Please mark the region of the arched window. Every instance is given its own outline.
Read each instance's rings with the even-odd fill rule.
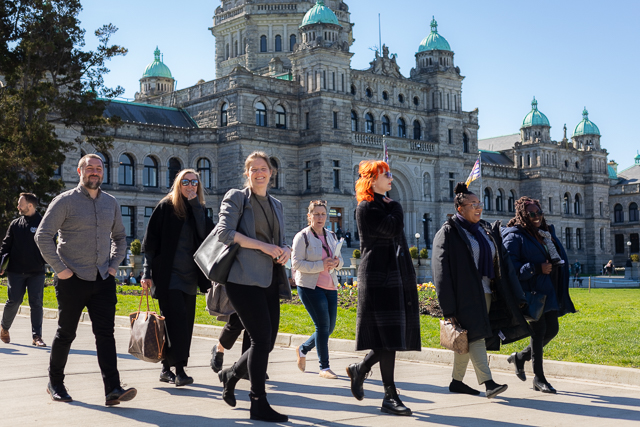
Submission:
[[[109,184],[111,183],[110,176],[110,159],[108,155],[101,152],[97,152],[96,154],[102,159],[103,165],[103,183],[105,184]]]
[[[499,189],[498,189],[496,197],[496,209],[498,212],[502,212],[503,210],[503,205],[504,195],[503,190]]]
[[[221,117],[220,124],[223,128],[224,127],[228,125],[228,104],[226,103],[224,103],[221,108]]]
[[[175,179],[175,178],[182,168],[181,165],[180,161],[176,158],[171,158],[168,162],[167,183],[167,187],[171,187]]]
[[[118,183],[121,185],[134,186],[134,163],[132,158],[127,154],[122,154],[119,159],[118,178]]]
[[[579,194],[576,194],[574,198],[574,213],[577,215],[581,215],[581,202]]]
[[[375,133],[375,125],[373,117],[370,113],[367,113],[365,117],[366,125],[365,132],[370,133]]]
[[[238,40],[234,41],[234,57],[237,57],[239,55],[238,46],[238,41],[236,41]]]
[[[228,43],[227,43],[225,47],[225,60],[229,59],[230,55],[230,47]]]
[[[260,52],[267,52],[267,39],[266,35],[262,35],[260,38]]]
[[[419,104],[419,99],[416,95],[413,99],[413,102],[415,106],[418,106]]]
[[[295,44],[297,43],[297,39],[295,34],[291,34],[293,35],[290,35],[290,51],[293,51],[294,49]]]
[[[605,233],[604,228],[600,228],[600,249],[603,250],[605,249]]]
[[[404,103],[404,96],[403,94],[399,94],[398,97],[398,102],[400,103]]]
[[[406,138],[406,125],[404,119],[400,118],[399,117],[397,121],[398,131],[398,137],[402,138]]]
[[[383,91],[382,96],[383,100],[388,100],[388,93],[387,91]]]
[[[277,105],[275,109],[276,113],[276,127],[282,129],[286,129],[286,112],[284,108],[280,105]]]
[[[158,187],[158,168],[156,160],[152,156],[148,156],[144,159],[143,178],[143,187]]]
[[[639,216],[638,207],[637,203],[634,202],[629,205],[629,221],[632,222],[638,222],[639,220]]]
[[[358,130],[358,117],[355,111],[352,110],[351,113],[351,129],[353,132],[357,132]]]
[[[271,156],[270,161],[271,165],[273,169],[272,176],[272,188],[274,189],[278,189],[280,188],[279,183],[278,168],[279,169],[278,163],[276,159],[272,157]]]
[[[571,198],[569,193],[565,193],[564,197],[563,198],[563,213],[567,215],[571,214],[570,213],[570,200]]]
[[[357,94],[356,93],[356,89],[355,85],[351,85],[350,89],[350,93],[353,95]]]
[[[266,109],[265,105],[261,102],[257,102],[255,106],[256,112],[256,125],[259,126],[266,127],[267,125]]]
[[[275,38],[275,51],[277,52],[281,52],[282,50],[282,38],[280,35],[276,35]]]
[[[200,158],[197,162],[197,170],[200,176],[200,180],[203,188],[207,188],[207,189],[211,188],[212,184],[211,179],[211,164],[209,160],[205,158]]]
[[[515,212],[515,202],[516,198],[515,194],[513,190],[511,190],[509,194],[508,203],[508,212],[512,213]]]
[[[484,209],[487,210],[491,210],[491,199],[492,199],[491,195],[491,191],[487,186],[484,191]]]
[[[421,138],[421,126],[419,122],[420,121],[415,120],[413,123],[413,139],[416,140],[420,140]]]
[[[468,153],[469,151],[469,140],[468,136],[466,132],[463,132],[463,151],[464,153]]]
[[[624,222],[624,217],[623,208],[621,204],[616,204],[614,207],[614,222],[616,223],[620,223]]]
[[[382,117],[382,134],[387,136],[390,135],[390,124],[389,119],[386,115]]]

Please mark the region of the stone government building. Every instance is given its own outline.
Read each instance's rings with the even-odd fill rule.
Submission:
[[[385,45],[366,70],[351,69],[353,25],[347,4],[340,0],[317,1],[222,0],[210,29],[215,39],[216,79],[175,91],[175,81],[158,48],[143,74],[135,102],[111,101],[105,115],[122,117],[124,125],[109,131],[115,139],[112,151],[101,153],[107,167],[104,188],[119,199],[129,239],[142,238],[151,212],[180,169],[190,167],[198,170],[206,187],[208,214],[216,217],[222,196],[230,189],[243,186],[243,159],[254,150],[266,150],[278,171],[272,194],[283,202],[288,219],[286,232],[289,239],[306,224],[306,207],[312,198],[329,200],[331,228],[356,231],[354,185],[360,160],[382,157],[383,139],[388,146],[395,184],[390,196],[404,204],[406,236],[415,243],[414,233],[421,233],[420,246],[429,245],[439,226],[453,210],[453,189],[456,182],[465,180],[480,152],[482,159],[483,189],[476,180],[471,187],[486,202],[485,219],[506,221],[513,216],[513,202],[524,194],[542,200],[543,208],[567,247],[571,262],[578,258],[593,273],[612,257],[618,266],[627,258],[617,243],[631,241],[631,252],[638,252],[638,218],[640,155],[635,166],[616,175],[616,163],[607,162],[607,152],[600,144],[600,131],[585,115],[570,138],[552,142],[549,136],[550,122],[538,109],[535,99],[517,134],[478,141],[478,110],[463,111],[461,93],[463,76],[454,61],[454,52],[432,19],[430,32],[417,46],[415,65],[406,78]],[[91,150],[88,146],[69,154],[59,173],[69,188],[77,184],[76,165],[80,155]],[[60,129],[61,137],[75,138],[72,130]]]

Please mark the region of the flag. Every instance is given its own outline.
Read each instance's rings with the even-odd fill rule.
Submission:
[[[383,140],[384,162],[388,164],[389,164],[389,157],[387,145],[385,140],[384,142],[384,138],[383,136]]]
[[[481,155],[479,155],[468,178],[467,178],[466,182],[467,188],[470,184],[470,183],[477,179],[481,177],[480,156]]]

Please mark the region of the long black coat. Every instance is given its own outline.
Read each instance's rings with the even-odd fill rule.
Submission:
[[[501,342],[505,344],[519,340],[531,335],[530,328],[520,311],[519,306],[526,301],[519,282],[506,250],[502,244],[499,221],[492,226],[483,220],[479,223],[495,246],[497,255],[494,264],[496,276],[492,282],[492,300],[490,312],[487,312],[481,276],[476,267],[470,242],[455,215],[445,222],[434,238],[432,254],[432,268],[434,282],[444,317],[455,317],[464,329],[468,331],[469,342],[485,338],[487,349],[498,350]]]
[[[145,277],[149,268],[153,284],[151,288],[151,295],[155,298],[166,298],[174,260],[184,220],[177,217],[171,203],[165,200],[157,205],[150,218],[142,245],[143,251],[154,253],[149,265],[145,265]],[[211,281],[199,270],[198,281],[198,286],[201,292],[206,292],[211,286]],[[207,235],[214,229],[213,221],[205,215],[205,230]],[[191,211],[191,207],[187,202],[186,206],[188,211],[186,217],[190,222],[195,231],[195,222]],[[198,248],[203,240],[194,232],[194,250]],[[145,263],[149,262],[148,258]]]
[[[356,332],[356,350],[381,349],[404,351],[421,350],[419,311],[416,276],[404,234],[403,213],[402,206],[398,202],[384,203],[381,195],[375,194],[372,202],[363,201],[359,203],[356,213],[357,226],[360,234],[361,262],[358,272],[358,302]]]

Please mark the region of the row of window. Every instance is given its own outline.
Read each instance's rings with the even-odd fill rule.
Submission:
[[[229,42],[225,46],[225,60],[245,54],[246,52],[247,39],[243,37],[243,43],[240,45],[238,40],[233,41],[233,50],[231,50],[231,46]],[[275,52],[279,52],[283,51],[283,37],[280,35],[276,35],[274,39],[274,48]],[[260,38],[260,52],[268,52],[267,40],[267,36],[263,34]],[[294,33],[289,36],[289,51],[292,51],[297,41],[297,37]]]
[[[505,203],[505,197],[504,193],[502,189],[498,189],[495,199],[495,204],[491,203],[493,202],[492,192],[491,189],[487,187],[484,191],[484,210],[493,210],[494,208],[498,212],[503,212],[505,209],[504,201]],[[507,211],[511,213],[515,212],[515,205],[516,197],[515,193],[512,189],[509,193],[509,196],[507,200]]]
[[[432,108],[436,109],[437,108],[459,112],[460,108],[457,95],[448,93],[444,94],[440,91],[436,91],[432,93]],[[374,93],[370,87],[365,88],[365,94],[368,98],[372,98]],[[404,104],[405,100],[404,94],[398,94],[398,101],[400,104]],[[420,100],[418,96],[413,96],[413,103],[416,107],[420,104]],[[350,89],[350,93],[355,96],[357,92],[356,86],[352,84]],[[385,101],[389,99],[389,95],[387,91],[382,91],[382,97]]]
[[[629,205],[628,212],[628,222],[640,222],[640,217],[638,209],[638,203],[633,202]],[[622,204],[616,204],[614,207],[614,223],[620,223],[624,222],[624,212]]]
[[[625,242],[624,234],[615,234],[615,254],[624,254],[627,250],[631,253],[640,253],[640,241],[638,233],[631,233],[627,242]],[[632,245],[627,245],[628,241]]]

